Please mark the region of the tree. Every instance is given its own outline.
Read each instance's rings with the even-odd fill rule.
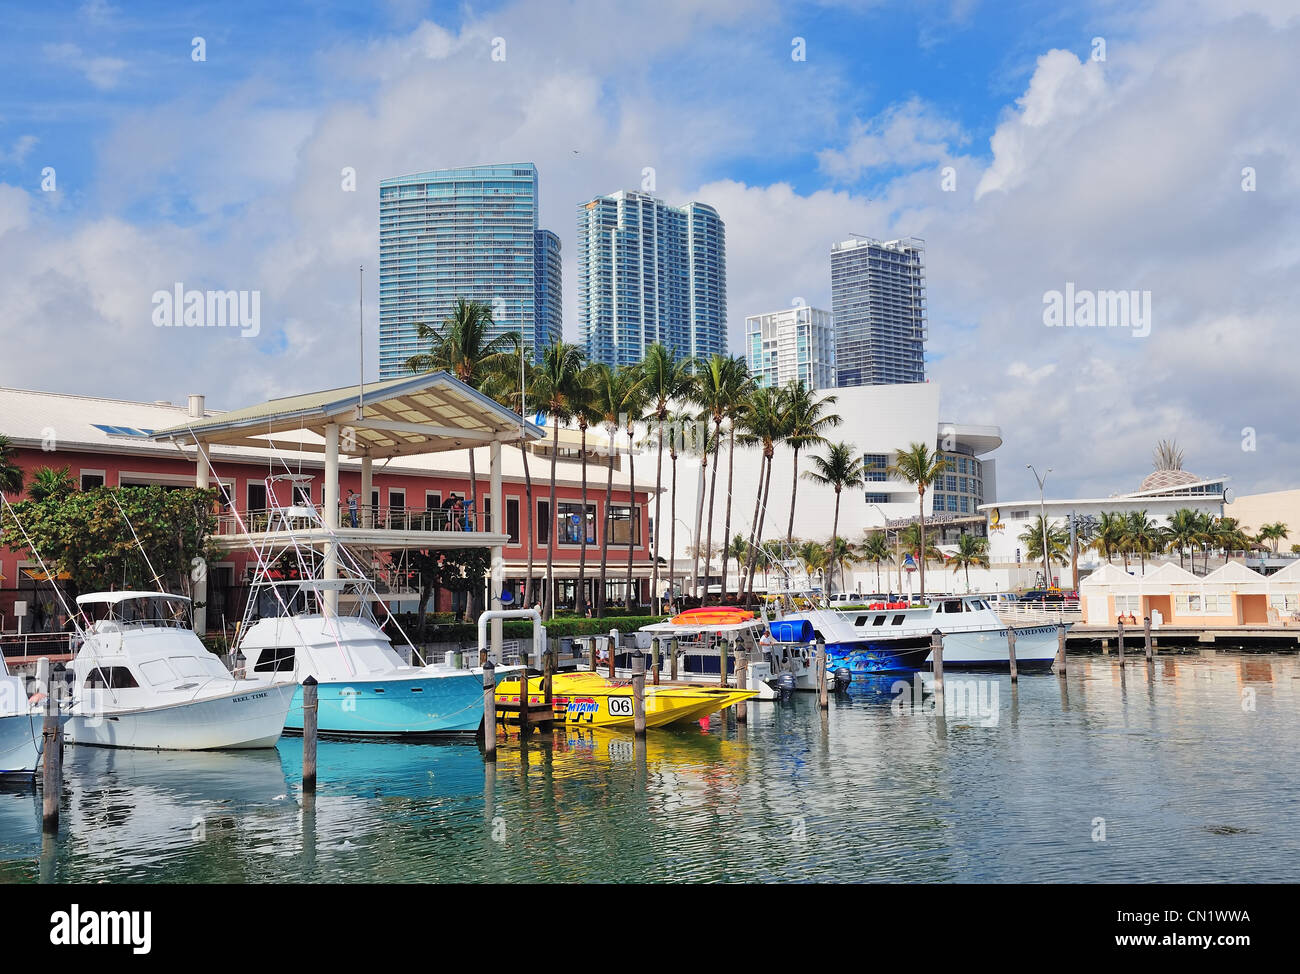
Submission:
[[[1159,528],[1148,516],[1145,510],[1134,511],[1127,513],[1123,540],[1128,551],[1139,555],[1143,575],[1145,573],[1145,555],[1159,550],[1161,539]]]
[[[960,568],[965,572],[966,593],[970,593],[969,567],[973,566],[989,568],[988,545],[988,539],[964,533],[958,537],[957,551],[950,557],[949,562],[954,573]]]
[[[1180,558],[1180,568],[1184,563],[1184,548],[1191,550],[1194,556],[1194,547],[1202,529],[1196,512],[1188,508],[1181,508],[1171,513],[1165,533],[1165,538],[1169,546],[1176,547]]]
[[[655,419],[657,430],[657,449],[654,528],[652,539],[652,597],[658,598],[659,582],[661,520],[662,468],[665,439],[665,429],[671,404],[688,396],[693,382],[692,360],[679,361],[672,350],[658,342],[647,347],[642,363],[642,370],[647,404]],[[675,452],[673,452],[673,524],[669,534],[675,533]],[[670,430],[670,452],[676,450]],[[675,556],[675,548],[671,548],[670,557]]]
[[[491,566],[490,550],[485,548],[414,550],[408,553],[408,565],[421,576],[421,590],[415,639],[417,645],[424,643],[427,608],[431,597],[441,588],[454,592],[478,592]]]
[[[27,486],[27,495],[30,500],[40,501],[50,498],[64,498],[76,489],[76,484],[71,476],[69,465],[57,470],[47,466],[34,470],[31,481]]]
[[[635,475],[635,458],[636,448],[634,444],[636,424],[642,420],[647,401],[643,369],[638,365],[624,367],[633,383],[632,390],[627,400],[625,423],[625,432],[628,443],[629,496],[628,508],[629,518],[629,531],[626,567],[626,604],[629,611],[634,605],[633,567],[636,538],[642,520],[636,504]]]
[[[28,547],[23,531],[49,569],[56,574],[67,574],[70,595],[122,587],[149,590],[160,588],[192,597],[196,567],[216,558],[212,538],[216,528],[215,503],[219,493],[214,489],[165,489],[160,486],[116,488],[104,487],[18,502],[0,518],[0,543],[16,552]]]
[[[704,410],[704,419],[713,423],[713,466],[708,497],[708,515],[705,548],[712,549],[713,528],[715,513],[715,496],[722,440],[722,425],[729,419],[733,420],[730,433],[731,455],[734,459],[735,428],[733,419],[738,416],[752,383],[743,359],[715,354],[702,365],[694,387],[695,400]],[[729,467],[729,477],[726,520],[723,537],[727,537],[730,527],[732,463]],[[722,596],[726,595],[726,556],[724,548],[722,571]],[[706,582],[705,599],[708,594]]]
[[[1278,554],[1280,542],[1288,536],[1289,532],[1288,526],[1282,522],[1275,522],[1270,524],[1266,524],[1261,527],[1257,536],[1257,540],[1262,543],[1270,543],[1274,555]]]
[[[557,341],[544,350],[542,362],[535,371],[530,399],[537,408],[547,414],[552,426],[552,447],[550,465],[546,577],[546,612],[552,619],[555,615],[554,551],[559,540],[559,521],[557,508],[556,481],[560,425],[569,422],[585,404],[584,399],[589,390],[581,383],[586,353],[575,344]],[[583,522],[582,529],[584,536],[586,526]]]
[[[885,531],[874,531],[867,535],[858,548],[858,558],[862,561],[875,564],[877,576],[877,591],[884,593],[881,585],[880,566],[882,562],[891,560],[893,551]]]
[[[461,298],[439,329],[434,329],[423,323],[417,324],[417,339],[430,343],[429,351],[411,356],[406,363],[407,370],[418,373],[445,370],[472,388],[479,389],[492,377],[512,368],[518,374],[518,362],[515,353],[523,344],[521,333],[507,333],[488,337],[494,325],[491,308],[486,304]],[[478,488],[475,467],[475,450],[468,450],[469,458],[471,497],[475,514],[479,513]]]
[[[24,488],[24,474],[22,468],[18,466],[14,458],[14,448],[10,439],[6,436],[0,434],[0,491],[8,493],[20,494]]]
[[[1098,527],[1095,534],[1088,547],[1103,554],[1109,564],[1111,562],[1113,554],[1122,548],[1125,522],[1123,513],[1115,512],[1102,512],[1099,516]],[[1041,555],[1041,542],[1038,547]]]
[[[812,458],[812,469],[803,473],[805,478],[815,483],[833,488],[835,495],[835,503],[831,544],[833,549],[838,538],[838,522],[842,490],[865,486],[865,467],[863,458],[850,443],[841,442],[830,446],[826,458],[815,454]],[[843,590],[843,572],[841,567],[840,584]]]
[[[574,415],[580,431],[580,449],[582,522],[580,536],[579,572],[575,595],[575,613],[580,618],[584,617],[587,606],[585,589],[588,536],[588,483],[587,434],[591,423],[600,421],[600,415],[595,408],[597,393],[597,373],[589,364],[583,370],[579,378],[582,390],[578,400],[575,404]]]
[[[798,461],[800,451],[827,443],[824,435],[830,428],[839,426],[843,420],[838,415],[825,412],[839,401],[835,395],[828,395],[816,400],[811,390],[800,380],[787,387],[788,395],[786,406],[788,430],[784,441],[793,449],[792,495],[787,533],[787,544],[792,540],[799,474]]]
[[[927,444],[914,441],[906,450],[899,453],[895,462],[886,469],[890,475],[900,477],[915,486],[918,492],[919,520],[919,545],[923,550],[926,546],[924,508],[924,495],[927,488],[943,473],[950,469],[949,461],[936,452],[932,452]],[[925,594],[925,558],[920,562],[920,590],[919,597],[923,602]]]
[[[480,391],[519,414],[522,418],[529,402],[536,369],[529,346],[517,343],[507,355],[507,363],[487,373],[480,385]],[[535,534],[534,521],[536,509],[529,460],[530,452],[521,421],[519,447],[524,477],[524,497],[523,542],[526,552],[526,572],[520,607],[526,607],[531,598],[534,563]],[[469,453],[472,472],[474,452],[471,448]]]
[[[750,537],[750,558],[746,570],[746,580],[743,593],[747,599],[753,595],[753,579],[757,566],[757,554],[760,549],[776,445],[785,441],[790,427],[788,408],[788,397],[784,389],[766,387],[755,390],[750,396],[738,420],[740,427],[739,441],[743,447],[759,446],[763,451],[756,491],[756,501]]]
[[[847,591],[843,580],[845,566],[855,561],[858,555],[855,547],[846,539],[833,534],[826,547],[828,564],[832,570],[838,569],[840,576],[840,591]],[[828,585],[828,593],[832,586]]]
[[[1018,538],[1026,547],[1026,560],[1031,562],[1043,562],[1043,540],[1046,533],[1048,548],[1048,562],[1058,562],[1063,566],[1069,563],[1069,545],[1068,530],[1058,522],[1049,519],[1044,530],[1044,518],[1041,514],[1036,516],[1035,521]],[[1044,585],[1050,587],[1053,581],[1049,578],[1044,581]]]
[[[597,616],[603,617],[605,608],[608,559],[612,520],[613,474],[617,438],[623,417],[627,415],[639,392],[640,378],[634,371],[623,368],[614,369],[604,364],[592,365],[592,409],[597,414],[608,437],[609,447],[607,478],[602,534],[599,585],[596,597]]]

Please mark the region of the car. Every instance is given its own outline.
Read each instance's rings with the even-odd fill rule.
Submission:
[[[1032,589],[1019,596],[1018,601],[1025,602],[1029,602],[1052,603],[1064,601],[1065,595],[1060,589]]]

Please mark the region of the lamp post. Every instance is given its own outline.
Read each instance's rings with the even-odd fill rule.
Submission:
[[[1046,472],[1040,477],[1033,465],[1027,465],[1027,469],[1031,470],[1038,484],[1040,491],[1040,518],[1043,536],[1042,540],[1044,573],[1044,588],[1051,589],[1051,576],[1049,559],[1048,536],[1048,531],[1045,510],[1045,503],[1044,488],[1047,475],[1052,472],[1052,468],[1047,468]]]

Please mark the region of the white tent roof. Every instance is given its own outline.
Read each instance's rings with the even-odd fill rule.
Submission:
[[[1204,583],[1232,583],[1236,584],[1249,583],[1263,583],[1267,581],[1266,577],[1252,570],[1239,562],[1229,562],[1204,577]]]
[[[1127,584],[1136,584],[1137,580],[1112,563],[1106,563],[1099,569],[1083,579],[1080,585],[1081,588],[1108,586],[1112,587]]]
[[[1168,562],[1149,574],[1142,576],[1138,579],[1145,590],[1152,586],[1179,585],[1201,585],[1204,580],[1172,562]]]

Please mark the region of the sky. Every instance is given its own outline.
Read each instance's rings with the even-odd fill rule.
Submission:
[[[0,50],[0,385],[116,398],[176,401],[200,391],[216,409],[356,380],[359,266],[364,265],[368,379],[377,376],[378,181],[389,176],[450,166],[527,160],[540,169],[540,225],[559,233],[564,251],[565,337],[576,341],[576,206],[596,194],[638,188],[652,169],[655,194],[676,206],[695,199],[715,206],[726,224],[730,345],[740,355],[745,316],[804,302],[830,308],[830,245],[856,234],[926,240],[929,378],[941,384],[945,421],[999,425],[998,498],[1021,499],[1037,493],[1027,464],[1050,468],[1050,496],[1101,496],[1137,488],[1158,439],[1176,438],[1192,472],[1227,477],[1237,494],[1300,487],[1296,348],[1300,245],[1300,2],[1292,0],[1043,3],[718,0],[712,3],[528,0],[500,3],[91,3],[11,7]],[[175,287],[258,292],[260,329],[158,327],[152,296]],[[1143,327],[1048,326],[1044,310],[1064,293],[1130,293]]]

